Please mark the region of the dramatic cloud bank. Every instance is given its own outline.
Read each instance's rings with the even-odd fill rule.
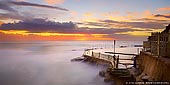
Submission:
[[[71,21],[69,22],[62,22],[64,23],[50,21],[45,19],[30,19],[32,20],[27,20],[21,21],[17,23],[14,23],[2,24],[0,27],[1,30],[28,30],[30,32],[51,32],[66,33],[79,33],[94,34],[113,34],[119,32],[125,32],[131,30],[129,31],[133,31],[132,29],[124,28],[126,29],[112,28],[108,29],[102,28],[78,28],[78,26],[72,22]]]
[[[27,34],[46,33],[57,33],[73,35],[80,34],[85,35],[83,34],[87,35],[86,37],[86,38],[90,37],[88,35],[93,36],[94,41],[96,39],[97,39],[101,38],[105,40],[115,39],[116,38],[122,40],[126,40],[126,37],[134,37],[130,40],[135,40],[139,38],[140,37],[135,37],[130,35],[118,34],[120,31],[120,33],[123,32],[134,31],[137,29],[132,29],[126,28],[122,29],[116,28],[97,28],[79,27],[74,23],[70,21],[71,22],[62,22],[64,23],[58,22],[50,21],[46,19],[33,19],[29,20],[24,20],[17,23],[13,23],[3,24],[0,26],[0,32],[7,31],[8,31],[13,34],[15,34],[15,33],[15,29],[17,34],[17,31],[22,33],[23,32]],[[99,37],[94,37],[94,36],[98,36]],[[78,38],[81,39],[81,37]],[[14,33],[12,33],[13,31]],[[42,34],[38,34],[40,35]],[[49,35],[51,34],[47,34]],[[4,36],[3,34],[2,36]]]

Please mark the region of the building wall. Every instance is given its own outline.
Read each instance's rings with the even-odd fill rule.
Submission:
[[[158,55],[159,53],[159,56],[164,56],[168,57],[166,56],[170,57],[170,45],[169,47],[170,39],[170,34],[169,33],[161,32],[163,33],[155,32],[151,34],[152,35],[148,37],[148,41],[144,41],[143,44],[144,42],[144,49],[146,50],[150,50],[150,51],[152,55]],[[159,41],[159,47],[158,44],[158,39]]]

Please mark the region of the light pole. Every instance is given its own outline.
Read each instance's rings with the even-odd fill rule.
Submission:
[[[114,55],[115,53],[115,48],[116,40],[113,41],[114,49]]]

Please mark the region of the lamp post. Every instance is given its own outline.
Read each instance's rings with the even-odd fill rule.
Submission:
[[[114,49],[114,55],[115,53],[115,48],[116,40],[113,41]]]

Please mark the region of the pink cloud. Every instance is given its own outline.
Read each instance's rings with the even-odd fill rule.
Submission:
[[[64,3],[65,0],[43,0],[49,4],[60,4]]]

